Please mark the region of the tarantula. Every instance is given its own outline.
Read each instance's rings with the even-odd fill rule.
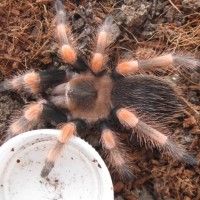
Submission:
[[[178,145],[169,133],[168,126],[180,117],[186,107],[179,92],[174,89],[173,85],[162,77],[141,73],[144,71],[151,71],[161,67],[164,71],[170,68],[177,69],[194,69],[200,66],[200,60],[175,54],[166,54],[156,57],[144,60],[125,59],[120,61],[115,68],[108,72],[105,67],[108,59],[108,47],[115,41],[119,34],[119,28],[114,22],[112,16],[108,16],[99,28],[97,34],[95,50],[88,65],[78,54],[77,48],[73,38],[69,24],[67,22],[64,7],[60,0],[57,0],[55,4],[57,14],[55,20],[56,36],[59,43],[59,52],[64,62],[71,65],[71,70],[59,70],[39,72],[32,71],[3,81],[0,85],[0,91],[11,90],[23,91],[35,94],[43,92],[48,88],[52,86],[51,96],[49,100],[42,99],[25,107],[22,116],[11,124],[8,130],[8,134],[15,135],[34,128],[42,120],[56,124],[62,124],[60,134],[55,145],[49,153],[47,157],[43,168],[41,172],[41,177],[47,177],[51,171],[62,147],[69,141],[72,136],[86,130],[97,124],[101,133],[101,143],[109,163],[122,177],[131,177],[132,173],[130,165],[130,159],[119,139],[118,135],[112,125],[118,123],[125,128],[131,130],[137,137],[140,142],[151,148],[157,147],[160,150],[167,151],[174,157],[179,160],[192,165],[197,163],[196,159],[187,153],[187,152],[179,143]]]

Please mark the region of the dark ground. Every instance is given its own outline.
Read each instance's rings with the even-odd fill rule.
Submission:
[[[92,38],[97,25],[100,24],[107,14],[112,14],[120,28],[121,34],[116,44],[113,46],[110,64],[119,59],[119,55],[128,54],[139,59],[144,58],[164,52],[173,52],[190,53],[198,58],[200,57],[200,0],[126,0],[116,1],[112,0],[104,1],[94,1],[65,1],[67,14],[78,43],[80,52],[86,60],[91,51]],[[57,48],[56,43],[53,37],[52,28],[55,13],[53,5],[54,0],[2,0],[0,6],[0,80],[11,77],[19,72],[31,69],[42,70],[66,67],[57,56]],[[155,150],[149,151],[130,140],[130,135],[124,133],[121,138],[130,148],[133,160],[133,170],[137,177],[134,181],[121,181],[117,176],[113,177],[115,192],[115,200],[133,200],[137,199],[144,200],[171,200],[175,199],[180,200],[200,200],[200,171],[199,166],[187,166]],[[200,131],[199,127],[200,97],[200,74],[196,72],[189,74],[181,75],[174,73],[165,74],[167,78],[173,81],[184,93],[184,97],[187,101],[189,106],[184,117],[174,129],[174,134],[179,142],[185,145],[189,150],[193,151],[195,156],[200,160]],[[21,94],[17,94],[13,92],[6,92],[0,95],[0,132],[2,137],[1,142],[2,143],[9,120],[15,110],[21,109],[23,105],[36,98]],[[94,135],[85,135],[84,138],[99,150],[99,143]]]

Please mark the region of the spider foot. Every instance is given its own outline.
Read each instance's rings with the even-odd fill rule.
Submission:
[[[41,176],[42,178],[46,178],[48,176],[55,164],[53,161],[47,161],[46,159],[45,164],[45,166],[43,168],[41,172]]]

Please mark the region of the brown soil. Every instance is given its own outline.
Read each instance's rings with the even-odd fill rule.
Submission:
[[[144,58],[164,52],[179,52],[192,54],[198,58],[200,57],[200,1],[192,0],[127,0],[117,1],[111,0],[105,1],[101,0],[97,1],[75,0],[77,1],[64,1],[67,14],[78,44],[80,52],[86,60],[91,52],[91,47],[93,34],[97,27],[108,14],[112,14],[120,28],[121,34],[113,48],[110,65],[120,59],[119,55],[127,55],[139,58]],[[0,81],[20,72],[32,69],[39,70],[65,68],[57,54],[57,45],[53,36],[54,34],[52,30],[55,13],[53,4],[55,0],[1,0],[0,5]],[[135,180],[129,181],[122,181],[115,175],[113,178],[115,194],[115,200],[133,200],[137,199],[144,200],[191,200],[200,200],[200,170],[199,166],[188,166],[173,159],[166,154],[162,154],[155,150],[151,151],[147,150],[131,140],[130,135],[122,134],[122,138],[129,146],[133,160],[133,171],[137,176]],[[180,88],[184,91],[184,97],[188,104],[188,109],[185,113],[185,117],[180,122],[174,129],[174,134],[180,142],[184,144],[189,150],[193,151],[195,156],[200,160],[200,131],[199,127],[200,97],[200,74],[196,72],[195,73],[182,75],[171,73],[167,74],[169,78]],[[36,98],[21,94],[17,95],[12,92],[4,92],[0,98],[0,131],[2,138],[1,143],[3,142],[4,134],[12,114],[17,109],[21,109],[23,105]],[[83,137],[99,150],[99,143],[94,136],[88,135]]]

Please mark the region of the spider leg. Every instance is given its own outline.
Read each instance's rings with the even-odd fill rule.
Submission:
[[[8,90],[23,90],[27,92],[35,94],[45,90],[46,89],[51,86],[56,84],[68,81],[74,76],[76,75],[76,73],[62,70],[53,70],[51,71],[37,72],[31,71],[33,72],[28,72],[22,75],[20,75],[12,79],[8,79],[0,83],[0,92],[2,92]]]
[[[114,171],[118,173],[122,179],[125,178],[130,179],[134,177],[134,176],[132,173],[130,165],[131,165],[130,158],[127,153],[124,146],[120,142],[118,136],[118,134],[109,129],[106,125],[103,125],[102,129],[101,140],[102,145],[106,159],[111,167],[112,169],[113,167]]]
[[[41,172],[41,177],[45,178],[46,177],[48,176],[55,164],[55,162],[59,155],[64,145],[77,133],[78,133],[86,128],[86,124],[84,121],[80,120],[73,120],[63,125],[61,132],[58,138],[57,139],[56,143],[50,151],[45,161],[45,164]]]
[[[9,137],[11,137],[13,136],[32,129],[43,119],[44,119],[49,122],[56,124],[66,122],[68,117],[61,112],[54,106],[49,103],[45,100],[41,100],[36,103],[29,104],[29,105],[25,107],[23,111],[23,115],[13,122],[10,126],[7,132],[8,132]]]
[[[66,13],[63,5],[61,1],[60,0],[56,0],[55,4],[56,12],[56,32],[57,38],[59,42],[60,46],[60,51],[59,51],[64,61],[65,62],[72,65],[75,70],[80,71],[86,71],[88,68],[87,64],[85,63],[83,59],[78,56],[77,52],[75,47],[76,45],[73,38],[69,24],[67,22],[66,17]]]
[[[149,70],[161,67],[165,68],[171,66],[180,66],[180,68],[187,70],[198,70],[196,69],[200,67],[200,60],[190,57],[172,54],[164,54],[166,55],[159,56],[157,57],[144,60],[138,60],[140,61],[134,60],[123,61],[119,63],[118,64],[115,70],[117,73],[124,76],[136,73],[137,72],[140,70]]]
[[[197,164],[197,160],[187,153],[185,149],[180,145],[175,143],[174,141],[170,139],[170,137],[164,134],[153,128],[136,117],[136,116],[133,112],[128,109],[124,108],[121,108],[116,111],[116,115],[120,122],[122,124],[129,128],[131,128],[136,132],[139,139],[139,140],[143,140],[147,146],[152,147],[156,147],[160,150],[168,151],[171,155],[181,161],[192,165]]]
[[[119,29],[115,23],[114,24],[114,20],[112,16],[108,16],[103,23],[99,28],[99,30],[97,34],[97,38],[96,47],[95,51],[92,57],[91,64],[91,70],[96,74],[100,73],[103,69],[107,59],[106,52],[108,46],[114,42],[119,34]]]

